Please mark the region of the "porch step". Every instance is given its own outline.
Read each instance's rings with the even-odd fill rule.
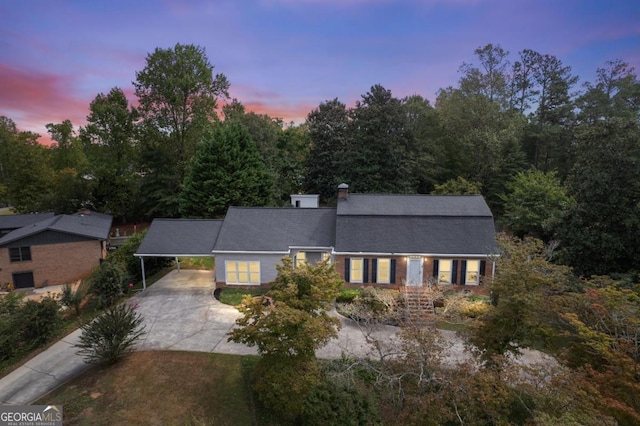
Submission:
[[[420,289],[410,289],[403,292],[403,298],[405,313],[405,318],[408,323],[420,325],[433,320],[434,315],[436,314],[435,307],[434,295],[430,292]]]

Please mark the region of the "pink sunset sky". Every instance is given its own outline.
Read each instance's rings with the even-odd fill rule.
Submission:
[[[189,43],[204,47],[211,63],[231,81],[230,95],[240,101],[248,110],[299,123],[323,101],[336,98],[351,106],[375,84],[381,84],[397,97],[419,94],[434,102],[437,90],[458,84],[460,64],[475,62],[474,50],[489,43],[501,45],[515,61],[518,52],[526,48],[557,57],[581,78],[576,90],[586,81],[594,81],[596,69],[609,60],[620,59],[640,69],[640,2],[636,0],[211,0],[180,1],[174,0],[97,1],[75,0],[3,0],[0,4],[0,114],[11,118],[20,129],[41,133],[41,141],[48,142],[45,124],[70,119],[76,128],[85,124],[91,100],[117,86],[127,92],[130,102],[135,103],[132,85],[136,72],[144,69],[146,56],[157,47],[166,48]]]

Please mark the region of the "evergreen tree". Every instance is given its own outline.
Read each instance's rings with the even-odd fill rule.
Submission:
[[[576,205],[570,210],[563,223],[560,234],[566,257],[565,261],[574,266],[578,273],[587,275],[596,274],[600,275],[640,269],[640,190],[640,126],[637,120],[617,118],[581,128],[578,138],[576,162],[568,181],[569,192],[576,199]]]
[[[196,153],[191,160],[180,197],[180,212],[183,216],[208,218],[224,216],[229,206],[264,206],[271,203],[271,185],[270,176],[258,151],[247,130],[240,123],[220,123],[213,126],[198,146]]]

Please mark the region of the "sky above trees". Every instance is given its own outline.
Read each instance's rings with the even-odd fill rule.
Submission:
[[[336,97],[351,106],[374,84],[381,84],[399,98],[417,93],[433,101],[438,89],[457,84],[461,64],[474,61],[474,49],[492,42],[515,54],[525,48],[557,56],[581,78],[580,83],[595,80],[595,70],[609,60],[620,59],[640,70],[640,2],[629,0],[520,0],[258,0],[130,1],[90,2],[79,0],[56,2],[45,0],[7,0],[0,2],[0,114],[12,118],[20,129],[40,133],[47,142],[45,124],[70,119],[75,126],[85,125],[90,103],[96,96],[119,86],[135,105],[133,84],[136,72],[144,68],[146,56],[157,47],[169,48],[178,43],[190,43],[204,47],[215,72],[224,73],[230,81],[230,95],[244,104],[247,110],[299,123],[322,102]]]

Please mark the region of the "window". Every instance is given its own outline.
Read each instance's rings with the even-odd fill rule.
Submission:
[[[382,258],[377,260],[377,272],[376,283],[385,283],[387,284],[391,282],[391,260]]]
[[[352,258],[350,261],[350,282],[357,283],[363,283],[363,258]]]
[[[260,284],[260,261],[225,261],[226,275],[226,284]]]
[[[301,251],[299,253],[298,251],[294,257],[294,266],[295,268],[300,267],[306,264],[307,260],[306,253]]]
[[[331,256],[330,253],[326,252],[322,252],[321,258],[323,262],[329,260]]]
[[[441,283],[451,284],[452,260],[446,259],[440,259],[438,263],[439,265],[439,269],[437,277],[438,277],[438,282]]]
[[[480,267],[480,261],[476,260],[467,260],[466,265],[465,284],[470,285],[476,285],[479,283]]]
[[[32,260],[31,254],[30,247],[17,247],[9,248],[10,262],[16,262],[27,261]]]

